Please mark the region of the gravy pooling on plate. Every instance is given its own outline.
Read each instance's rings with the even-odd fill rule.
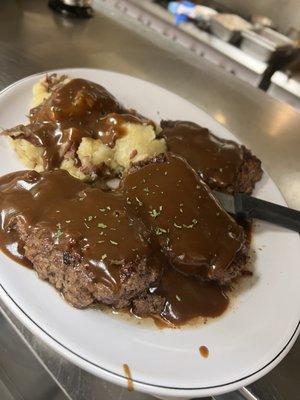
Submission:
[[[18,172],[2,177],[0,183],[1,228],[0,232],[1,248],[18,262],[24,257],[30,260],[41,278],[46,279],[62,292],[67,300],[77,307],[84,307],[101,302],[117,308],[131,308],[134,314],[155,316],[173,326],[181,325],[196,317],[214,317],[222,314],[228,305],[228,298],[219,283],[226,283],[241,270],[242,264],[245,239],[242,230],[228,214],[220,207],[207,188],[185,161],[174,155],[168,155],[159,162],[153,161],[127,174],[119,191],[105,192],[77,180],[64,171],[57,170],[40,174],[35,172]]]
[[[169,154],[138,168],[124,177],[120,189],[127,199],[129,209],[144,220],[151,227],[153,240],[153,244],[158,246],[169,259],[174,267],[181,272],[189,275],[193,275],[207,279],[216,279],[225,280],[225,275],[236,254],[243,248],[245,237],[243,229],[226,213],[215,199],[209,189],[199,178],[193,169],[181,158],[175,155]]]

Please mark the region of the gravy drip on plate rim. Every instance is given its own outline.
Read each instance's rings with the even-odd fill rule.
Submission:
[[[128,365],[127,364],[123,364],[123,368],[125,376],[126,376],[127,382],[127,387],[128,391],[132,391],[134,390],[132,376],[131,371]]]

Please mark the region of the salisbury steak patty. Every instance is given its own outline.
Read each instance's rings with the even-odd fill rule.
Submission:
[[[57,249],[49,232],[37,228],[32,234],[22,237],[25,243],[25,255],[32,263],[39,277],[44,280],[48,280],[53,286],[61,292],[66,300],[74,306],[80,308],[86,307],[94,303],[99,302],[119,308],[124,308],[129,306],[134,299],[158,278],[158,268],[153,266],[149,267],[147,258],[143,258],[137,262],[130,262],[117,266],[118,270],[118,285],[115,287],[106,281],[101,279],[97,280],[97,275],[82,259],[75,249],[70,249],[67,242],[63,248]]]
[[[239,274],[247,259],[247,248],[244,231],[231,216],[226,213],[215,199],[209,188],[197,175],[184,159],[176,155],[169,153],[154,158],[147,163],[144,161],[133,166],[123,179],[119,190],[127,197],[127,207],[128,211],[140,217],[146,224],[151,233],[151,245],[163,253],[173,268],[186,275],[194,276],[200,279],[217,281],[222,284],[228,283]]]
[[[204,181],[212,188],[230,193],[237,192],[251,193],[255,185],[261,178],[263,173],[260,160],[256,157],[244,146],[232,141],[219,138],[211,133],[208,129],[202,127],[194,123],[185,121],[161,121],[162,131],[160,135],[166,140],[167,146],[169,151],[182,156],[197,172]]]
[[[0,205],[2,212],[2,229],[0,235],[2,245],[9,249],[16,241],[16,231],[18,236],[17,241],[22,244],[24,254],[32,263],[40,278],[47,280],[63,294],[66,300],[76,307],[85,307],[97,302],[108,304],[118,308],[127,307],[135,297],[143,293],[159,277],[159,266],[147,241],[148,233],[142,221],[124,209],[125,199],[119,194],[104,193],[99,189],[93,188],[73,178],[63,170],[39,174],[35,172],[18,172],[1,178],[0,184],[1,196]]]

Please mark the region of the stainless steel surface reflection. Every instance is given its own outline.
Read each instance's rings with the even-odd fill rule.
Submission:
[[[9,320],[0,315],[0,399],[3,400],[59,400],[67,400],[67,397],[43,367],[42,369],[40,363],[21,337],[13,328]]]
[[[1,0],[0,27],[0,89],[27,75],[45,70],[68,67],[90,67],[114,70],[154,82],[182,96],[202,108],[230,130],[251,148],[263,161],[266,168],[278,185],[291,207],[300,209],[300,115],[290,107],[267,96],[256,89],[224,73],[219,69],[194,55],[189,51],[162,37],[126,16],[122,12],[125,2],[120,0],[94,0],[95,16],[89,20],[67,19],[50,11],[45,0]],[[127,391],[96,378],[66,361],[35,337],[1,304],[2,311],[12,323],[46,370],[41,370],[42,375],[47,370],[71,400],[149,400],[151,396]],[[299,368],[300,362],[300,344],[299,339],[293,349],[280,365],[265,377],[249,388],[263,400],[298,399],[300,390]],[[16,360],[22,364],[23,354],[19,356],[12,352],[9,333],[4,333],[0,329],[0,344],[3,334],[8,336],[8,340],[3,342],[2,348],[11,358],[11,362]],[[239,400],[250,393],[236,393],[222,396],[218,400]],[[24,380],[18,383],[25,390],[27,384],[34,393],[39,383]],[[0,384],[0,399],[5,399],[5,389]],[[47,399],[43,393],[37,399]],[[0,361],[5,360],[3,353]],[[112,6],[118,2],[117,8]],[[54,395],[51,399],[56,400]]]

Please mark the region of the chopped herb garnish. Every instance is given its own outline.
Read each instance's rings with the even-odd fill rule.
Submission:
[[[107,258],[107,254],[103,254],[101,257],[102,261],[103,260]]]
[[[107,210],[105,208],[101,208],[99,209],[101,212],[105,212]]]
[[[160,214],[160,212],[155,209],[154,209],[150,211],[149,210],[149,214],[154,218],[157,218]]]
[[[99,228],[103,228],[103,229],[107,228],[107,225],[106,225],[102,223],[98,223],[97,225]]]
[[[57,228],[54,234],[54,238],[56,239],[60,239],[59,238],[63,233],[61,229],[61,225],[59,222],[56,226]]]
[[[106,210],[111,210],[111,207],[109,206],[105,207],[108,209]]]
[[[182,226],[185,228],[189,229],[193,228],[194,225],[192,224],[188,225],[184,224]]]
[[[192,221],[195,226],[198,222],[196,219],[193,219]]]
[[[93,216],[88,216],[87,219],[88,221],[92,221],[93,220]]]
[[[148,192],[149,192],[149,188],[147,187],[146,186],[143,190],[143,191]]]
[[[110,243],[114,245],[118,245],[118,243],[112,240],[110,240]]]
[[[138,197],[135,197],[136,201],[138,202],[139,206],[142,206],[143,205],[142,201],[139,200]]]
[[[166,233],[168,232],[164,229],[159,227],[157,228],[156,228],[155,232],[157,236],[164,234],[162,233]]]
[[[127,204],[131,204],[130,198],[128,196],[126,199]]]
[[[182,226],[175,223],[174,222],[174,227],[181,229],[182,227]]]

